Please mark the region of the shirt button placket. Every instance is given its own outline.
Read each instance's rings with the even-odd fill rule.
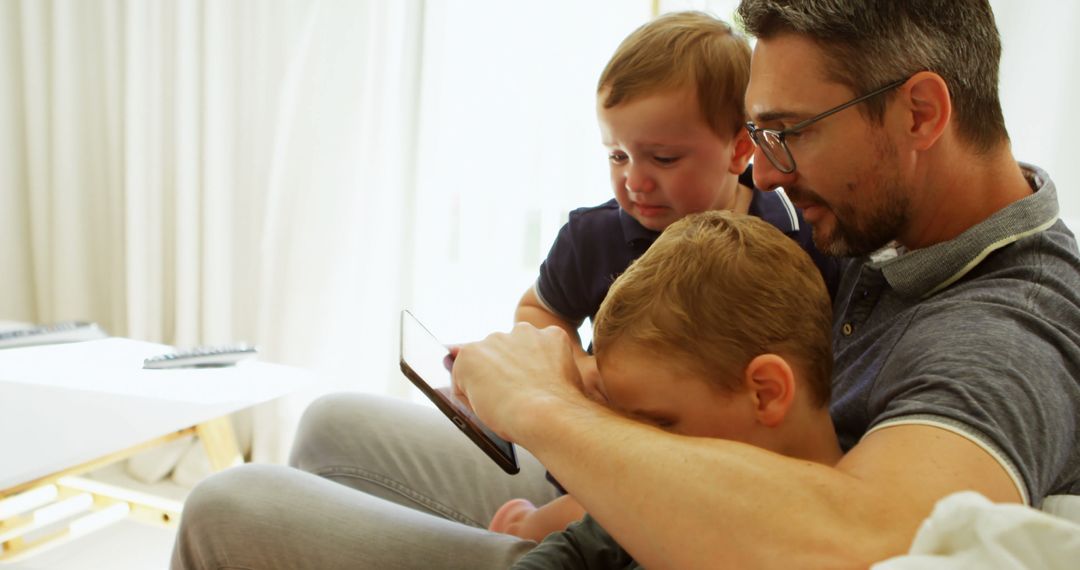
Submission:
[[[884,279],[882,273],[878,270],[863,266],[858,283],[852,297],[839,332],[844,337],[849,337],[854,333],[856,326],[865,321],[869,316],[878,299]]]

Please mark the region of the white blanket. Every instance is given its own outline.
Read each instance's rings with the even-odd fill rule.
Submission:
[[[873,570],[955,569],[1016,570],[1072,570],[1080,568],[1080,526],[1078,522],[1019,505],[997,504],[974,492],[962,492],[947,497],[938,502],[930,517],[923,522],[908,554],[889,559],[872,566]],[[1054,511],[1063,515],[1070,507],[1062,510],[1058,504]]]

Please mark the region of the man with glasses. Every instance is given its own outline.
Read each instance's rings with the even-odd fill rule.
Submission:
[[[1077,443],[1080,391],[1080,264],[1074,237],[1057,218],[1056,188],[1046,172],[1013,159],[996,90],[1000,42],[987,0],[743,0],[737,14],[757,40],[747,95],[748,129],[756,145],[754,177],[759,188],[783,187],[813,226],[818,249],[848,258],[834,308],[833,347],[836,361],[831,412],[846,455],[834,469],[801,463],[728,442],[685,438],[644,427],[603,410],[580,395],[565,335],[522,327],[461,349],[454,371],[457,384],[487,425],[532,451],[600,523],[645,567],[861,567],[904,551],[936,501],[958,490],[975,490],[995,501],[1041,505],[1047,496],[1080,494],[1080,447]]]

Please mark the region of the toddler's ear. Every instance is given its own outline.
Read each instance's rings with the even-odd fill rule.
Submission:
[[[755,408],[754,412],[758,422],[767,427],[776,427],[782,423],[794,402],[796,390],[795,378],[792,369],[783,358],[775,354],[764,354],[756,357],[749,363],[745,371],[744,380],[754,401]]]
[[[733,147],[731,159],[729,166],[729,172],[736,175],[742,174],[745,170],[754,153],[754,145],[745,129],[740,128],[736,133],[733,140]]]

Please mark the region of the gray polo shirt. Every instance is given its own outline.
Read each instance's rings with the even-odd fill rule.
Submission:
[[[868,258],[850,261],[845,267],[834,307],[835,371],[831,412],[845,452],[871,431],[899,424],[934,425],[966,437],[990,453],[1010,474],[1027,503],[1039,506],[1047,495],[1080,493],[1080,267],[1075,236],[1059,220],[1055,185],[1043,170],[1021,163],[1034,192],[949,241],[915,251],[884,250]]]

